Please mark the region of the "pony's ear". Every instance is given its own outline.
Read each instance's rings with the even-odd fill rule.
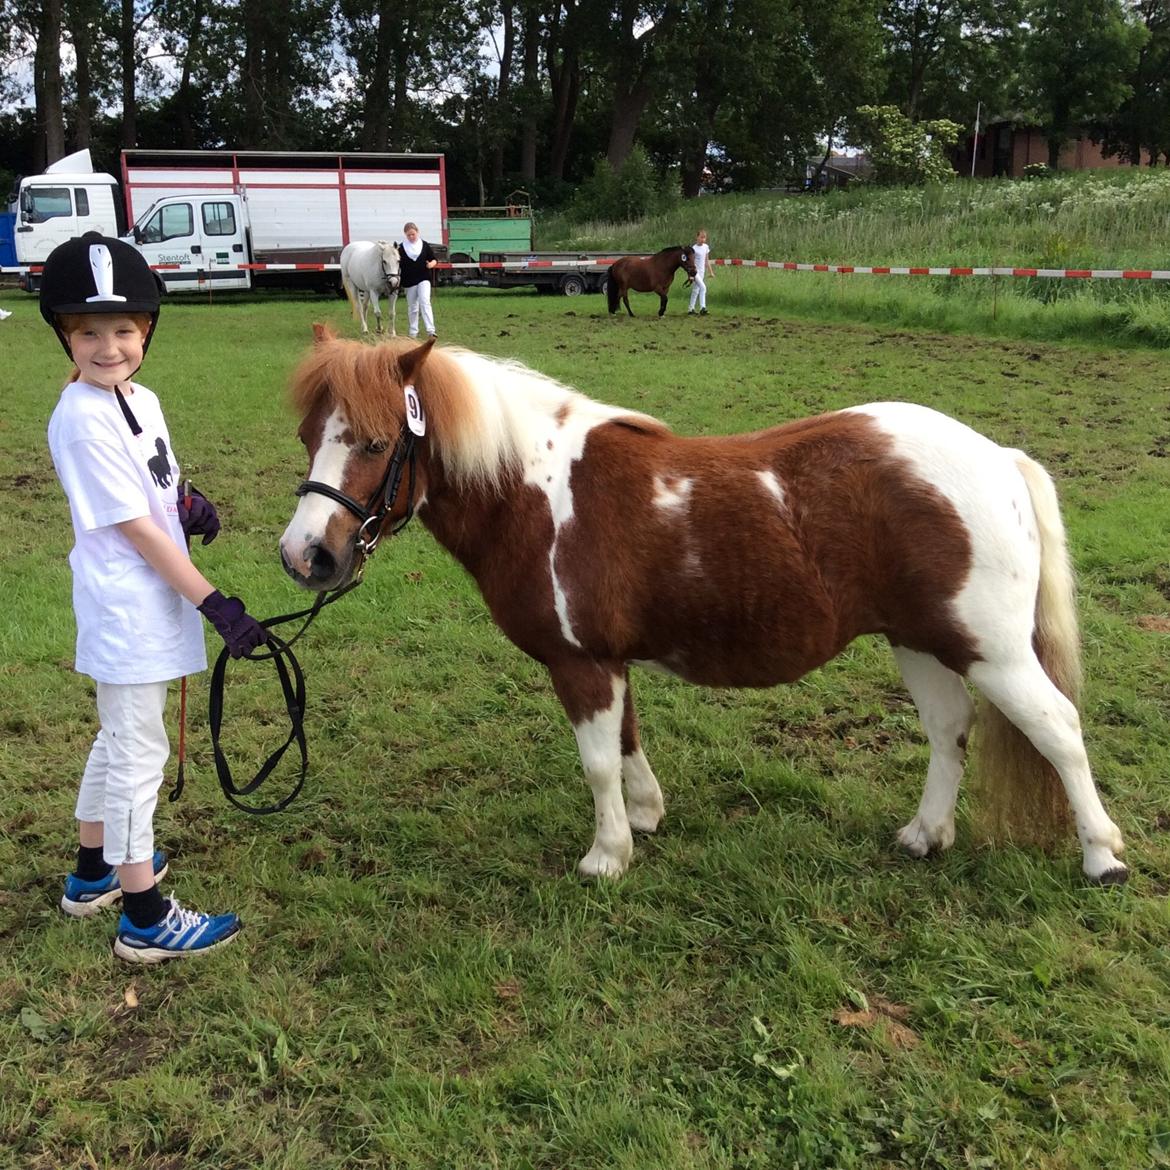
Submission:
[[[398,362],[403,385],[413,382],[427,360],[436,340],[432,337],[425,343],[412,348],[400,354]]]
[[[336,338],[336,334],[328,325],[314,322],[312,327],[315,344],[319,345]]]

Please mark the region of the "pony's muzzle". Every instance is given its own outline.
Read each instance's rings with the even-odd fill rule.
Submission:
[[[300,586],[319,591],[335,587],[339,584],[342,571],[333,553],[320,544],[309,544],[304,547],[300,558],[294,559],[290,558],[286,545],[282,540],[280,547],[281,562],[286,572]]]

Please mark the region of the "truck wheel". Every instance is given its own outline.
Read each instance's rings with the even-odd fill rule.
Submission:
[[[586,292],[587,288],[585,280],[580,274],[571,273],[564,276],[560,283],[560,289],[564,296],[579,296]]]

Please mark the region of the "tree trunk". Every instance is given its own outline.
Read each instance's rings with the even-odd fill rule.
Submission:
[[[559,71],[554,90],[554,118],[552,142],[550,151],[549,170],[550,177],[556,180],[563,179],[569,144],[578,96],[580,79],[580,66],[574,49]]]
[[[122,118],[122,147],[131,148],[137,145],[136,112],[136,30],[133,0],[121,0],[119,38],[121,65]]]
[[[549,17],[546,47],[546,67],[552,98],[553,115],[548,172],[553,180],[563,179],[580,84],[580,48],[577,27],[579,12],[574,0],[567,0],[561,18],[561,4],[557,3]]]
[[[62,17],[61,0],[43,0],[34,55],[34,84],[36,111],[36,140],[35,149],[38,163],[49,164],[64,156],[64,118],[60,64],[61,23]]]
[[[411,46],[414,40],[414,23],[407,14],[399,13],[399,34],[393,41],[392,100],[388,120],[388,129],[394,150],[403,151],[410,149],[413,145],[406,132],[406,123],[408,107],[408,90],[407,81],[411,58]]]
[[[651,97],[651,87],[645,83],[639,83],[628,89],[624,87],[615,93],[614,106],[607,149],[607,160],[614,171],[619,171],[632,150],[643,112]]]
[[[179,85],[176,94],[176,109],[179,126],[179,139],[183,149],[194,150],[198,144],[192,114],[194,99],[191,80],[194,65],[201,59],[204,10],[204,0],[195,0],[189,29]]]
[[[534,4],[530,4],[525,11],[523,37],[523,113],[520,156],[520,173],[523,180],[529,183],[535,181],[536,171],[537,131],[537,111],[540,92],[539,87],[539,60],[540,26],[539,13]]]
[[[244,50],[241,75],[244,117],[241,147],[248,149],[261,149],[268,142],[265,115],[266,95],[264,87],[264,18],[256,0],[245,0],[243,17],[244,31]]]
[[[73,147],[77,151],[90,146],[94,103],[92,89],[91,58],[93,51],[93,40],[89,14],[77,5],[71,6],[70,37],[74,48],[76,93],[74,120]]]
[[[366,91],[361,142],[364,149],[383,153],[389,149],[390,122],[390,72],[394,41],[398,33],[391,0],[380,0],[377,7],[378,26],[375,42],[375,56]]]
[[[616,172],[626,160],[632,150],[642,115],[653,94],[655,69],[661,45],[680,15],[680,7],[668,2],[656,23],[639,34],[635,30],[640,8],[630,0],[623,0],[620,27],[615,34],[615,55],[611,78],[614,102],[607,153],[608,164]]]
[[[495,116],[491,120],[491,171],[493,188],[502,185],[504,169],[505,138],[510,128],[511,120],[509,108],[512,59],[514,54],[515,34],[514,10],[512,0],[503,0],[500,6],[503,23],[503,44],[499,67],[499,78],[495,103]]]

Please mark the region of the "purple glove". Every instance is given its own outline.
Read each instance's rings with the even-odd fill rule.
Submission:
[[[266,642],[268,636],[265,627],[247,613],[243,602],[237,597],[226,598],[216,589],[197,608],[214,627],[224,640],[232,658],[238,658],[246,655]]]
[[[184,534],[189,538],[195,535],[203,535],[203,545],[210,544],[220,530],[221,525],[214,505],[196,489],[191,488],[189,507],[185,502],[181,491],[178,497],[178,514]]]

